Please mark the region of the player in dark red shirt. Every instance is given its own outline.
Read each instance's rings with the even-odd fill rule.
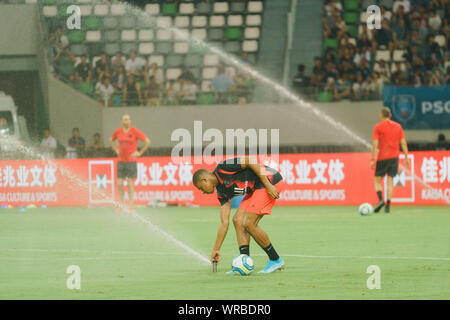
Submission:
[[[383,106],[380,116],[381,122],[375,125],[372,140],[373,138],[371,164],[371,168],[374,169],[375,165],[375,158],[377,149],[379,150],[376,163],[375,178],[375,188],[380,202],[375,206],[374,211],[377,212],[385,205],[382,194],[382,180],[386,174],[388,175],[387,186],[387,201],[385,209],[386,214],[390,212],[390,204],[393,192],[393,177],[397,174],[398,168],[399,145],[400,144],[405,155],[405,159],[404,163],[406,168],[409,168],[408,149],[404,133],[400,124],[391,120],[391,113],[389,108]]]
[[[268,265],[259,273],[270,273],[285,267],[283,259],[279,257],[266,233],[258,224],[264,215],[270,215],[273,206],[281,191],[279,182],[283,179],[281,174],[274,169],[261,165],[247,157],[229,159],[219,163],[213,172],[203,169],[197,170],[193,176],[193,185],[204,193],[212,194],[215,188],[221,206],[220,211],[221,222],[219,227],[215,244],[211,256],[211,261],[220,262],[220,249],[227,233],[231,208],[230,199],[238,195],[245,195],[233,218],[240,254],[249,254],[250,235],[260,245],[269,257]]]
[[[132,126],[131,125],[131,120],[129,114],[122,115],[122,127],[118,128],[113,134],[110,139],[110,144],[112,148],[118,156],[117,175],[117,182],[120,199],[120,205],[117,205],[116,212],[120,212],[125,208],[123,182],[126,178],[128,187],[129,205],[128,212],[133,213],[134,189],[134,180],[137,176],[137,167],[136,158],[142,155],[150,145],[150,140],[138,129]],[[144,144],[140,151],[137,151],[137,141],[139,140],[144,141]],[[115,141],[117,139],[119,143],[118,149],[115,142]]]

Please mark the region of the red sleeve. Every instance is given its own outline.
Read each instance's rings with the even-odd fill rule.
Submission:
[[[118,136],[119,129],[116,129],[112,135],[111,138],[113,141],[117,139],[117,134]]]
[[[377,124],[374,128],[373,134],[372,137],[373,140],[379,140],[379,135],[378,126]]]
[[[147,138],[145,134],[140,131],[139,129],[135,128],[135,132],[136,138],[142,141],[143,141]]]

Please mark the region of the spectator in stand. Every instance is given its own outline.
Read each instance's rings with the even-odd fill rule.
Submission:
[[[113,73],[113,76],[112,81],[114,86],[116,90],[123,90],[124,84],[126,84],[127,80],[125,68],[126,67],[122,66],[118,69],[120,70],[116,73]]]
[[[393,33],[391,28],[387,20],[385,19],[384,19],[381,24],[381,29],[374,29],[374,38],[379,47],[380,46],[383,47],[389,50],[391,57],[393,52],[394,47],[393,38]]]
[[[137,57],[135,51],[131,51],[129,57],[129,58],[126,62],[125,69],[127,73],[127,75],[133,75],[137,82],[138,81],[139,81],[145,77],[144,70],[146,63],[145,59],[141,58],[142,57]]]
[[[124,56],[119,52],[111,59],[111,71],[113,75],[116,74],[118,74],[120,69],[126,65],[126,60]]]
[[[348,74],[340,74],[342,75],[338,75],[337,81],[335,81],[334,95],[334,99],[335,101],[339,101],[343,99],[350,98],[352,93],[351,88],[352,90],[352,85],[348,78]]]
[[[79,128],[73,128],[72,132],[72,136],[69,140],[68,142],[68,146],[66,149],[67,155],[66,153],[66,158],[73,159],[79,158],[82,157],[85,149],[85,141],[80,135],[80,133]]]
[[[449,85],[450,85],[450,66],[448,68],[447,66],[446,76],[446,80],[445,78],[444,84]]]
[[[410,5],[410,0],[395,0],[393,4],[393,12],[396,13],[400,6],[402,6],[405,13],[409,13],[410,11],[411,3]]]
[[[359,72],[362,74],[364,80],[365,80],[371,75],[371,71],[368,64],[367,59],[366,61],[365,57],[362,57],[359,65],[355,68],[356,73]]]
[[[444,85],[444,80],[442,76],[441,71],[438,69],[434,70],[434,71],[431,76],[430,83],[431,86],[440,86]]]
[[[165,97],[165,102],[163,102],[167,105],[177,105],[178,103],[178,94],[180,86],[177,80],[169,80],[167,88],[164,95]]]
[[[367,87],[368,89],[368,98],[379,99],[382,97],[382,92],[384,84],[382,79],[381,78],[379,73],[374,71],[368,79],[367,81],[368,85]]]
[[[319,57],[315,57],[314,60],[314,65],[312,73],[310,79],[310,85],[314,87],[317,87],[321,85],[325,80],[325,71],[323,67],[321,58]]]
[[[40,149],[45,159],[50,159],[50,160],[55,158],[55,152],[57,147],[57,143],[56,139],[52,136],[49,129],[44,129],[43,134],[43,138],[40,145]]]
[[[183,67],[181,71],[181,73],[177,80],[180,81],[191,80],[189,81],[195,82],[196,79],[195,78],[193,74],[188,68],[184,67]]]
[[[109,77],[104,77],[98,89],[98,96],[99,102],[106,106],[113,106],[112,97],[115,92],[115,89],[111,83],[111,82]]]
[[[54,62],[54,66],[57,78],[63,79],[65,81],[69,81],[73,85],[75,85],[76,78],[75,77],[75,65],[76,59],[70,50],[66,49],[59,51],[55,56],[53,60]]]
[[[340,15],[343,9],[342,4],[336,0],[327,0],[326,3],[322,8],[324,14],[328,15],[332,15],[333,11],[335,11]]]
[[[358,47],[358,52],[354,55],[353,62],[355,65],[359,65],[363,57],[364,58],[369,62],[372,60],[372,55],[368,47],[364,46],[363,46],[359,48]]]
[[[363,78],[362,74],[359,71],[356,75],[356,82],[354,82],[352,89],[353,96],[353,100],[358,101],[362,99],[360,98],[368,99],[369,95],[368,84]]]
[[[181,88],[178,94],[178,97],[181,105],[191,105],[196,104],[197,85],[193,82],[193,80],[189,78],[185,80],[181,80],[182,82]]]
[[[374,67],[373,71],[377,72],[379,75],[382,81],[389,81],[389,80],[391,77],[391,73],[389,69],[389,65],[383,60],[380,60],[379,62],[374,65]]]
[[[70,43],[68,38],[63,32],[63,28],[59,27],[58,27],[56,32],[55,35],[55,42],[56,46],[58,49],[58,51],[61,50],[67,49]]]
[[[433,35],[435,35],[439,34],[442,23],[441,17],[438,15],[436,11],[432,10],[430,10],[429,13],[428,23],[429,27],[429,33]]]
[[[380,11],[382,18],[388,20],[390,22],[392,18],[392,12],[389,11],[386,7],[387,6],[381,5],[380,7]]]
[[[88,153],[90,157],[103,157],[104,155],[104,148],[105,150],[104,144],[99,133],[95,133],[93,137],[93,143],[89,146],[88,151]]]
[[[111,78],[111,69],[106,53],[102,53],[99,60],[97,62],[96,60],[95,69],[96,77],[97,81],[102,82],[103,78],[106,77]]]
[[[395,16],[392,22],[393,35],[394,47],[396,49],[401,48],[406,46],[407,34],[407,29],[406,25],[405,20],[404,18],[397,18]]]
[[[446,138],[444,134],[442,133],[441,132],[438,136],[438,137],[435,148],[436,151],[444,151],[449,150],[450,146],[449,142],[446,141]]]
[[[82,54],[80,63],[76,66],[75,70],[75,74],[77,81],[89,83],[91,82],[92,72],[91,68],[88,62],[87,61],[87,56]]]
[[[156,82],[161,85],[162,84],[164,80],[163,75],[163,71],[159,68],[157,63],[152,63],[149,68],[147,65],[146,68],[147,69],[145,74],[146,78],[146,82],[147,80],[149,83],[149,78],[152,77],[154,77]]]
[[[339,30],[337,25],[338,21],[339,13],[334,9],[331,14],[332,15],[326,15],[326,16],[322,18],[323,31],[323,35],[324,39],[329,38],[336,38]]]
[[[156,80],[155,76],[151,76],[146,84],[145,93],[144,93],[146,101],[146,105],[151,106],[160,106],[161,102],[161,90],[160,85]]]
[[[132,106],[143,105],[143,99],[141,91],[141,87],[139,82],[136,82],[134,75],[132,73],[127,76],[127,81],[123,86],[123,100],[122,102],[124,106]]]
[[[242,51],[241,56],[240,62],[244,64],[250,64],[250,61],[248,59],[248,52],[244,51]]]
[[[296,93],[300,96],[305,94],[307,89],[309,85],[309,79],[305,74],[305,67],[302,63],[297,66],[297,73],[294,77],[292,81],[292,87]]]
[[[329,63],[326,64],[325,69],[325,80],[328,82],[331,77],[334,80],[336,80],[338,77],[336,66],[335,64],[329,62]]]
[[[218,69],[218,73],[216,77],[211,80],[210,86],[211,90],[215,93],[216,97],[216,103],[219,104],[227,104],[228,102],[228,96],[229,92],[233,90],[234,83],[229,77],[225,75],[225,71],[223,67],[219,67]]]

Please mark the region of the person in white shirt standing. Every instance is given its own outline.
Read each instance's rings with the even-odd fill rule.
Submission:
[[[43,156],[47,159],[54,159],[57,146],[57,143],[55,138],[51,136],[50,130],[45,128],[43,132],[44,136],[44,137],[40,145],[40,149],[42,152]]]

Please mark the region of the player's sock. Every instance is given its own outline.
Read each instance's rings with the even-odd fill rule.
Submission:
[[[272,245],[273,244],[268,244],[270,245],[265,248],[262,249],[266,252],[267,256],[268,254],[269,259],[274,261],[279,259],[279,256],[276,251]]]
[[[390,212],[390,204],[391,200],[387,200],[386,207],[385,208],[385,212],[388,213]]]
[[[239,247],[240,254],[250,255],[249,254],[249,245],[244,245]]]
[[[383,191],[377,191],[377,195],[380,201],[383,201],[382,192]]]

